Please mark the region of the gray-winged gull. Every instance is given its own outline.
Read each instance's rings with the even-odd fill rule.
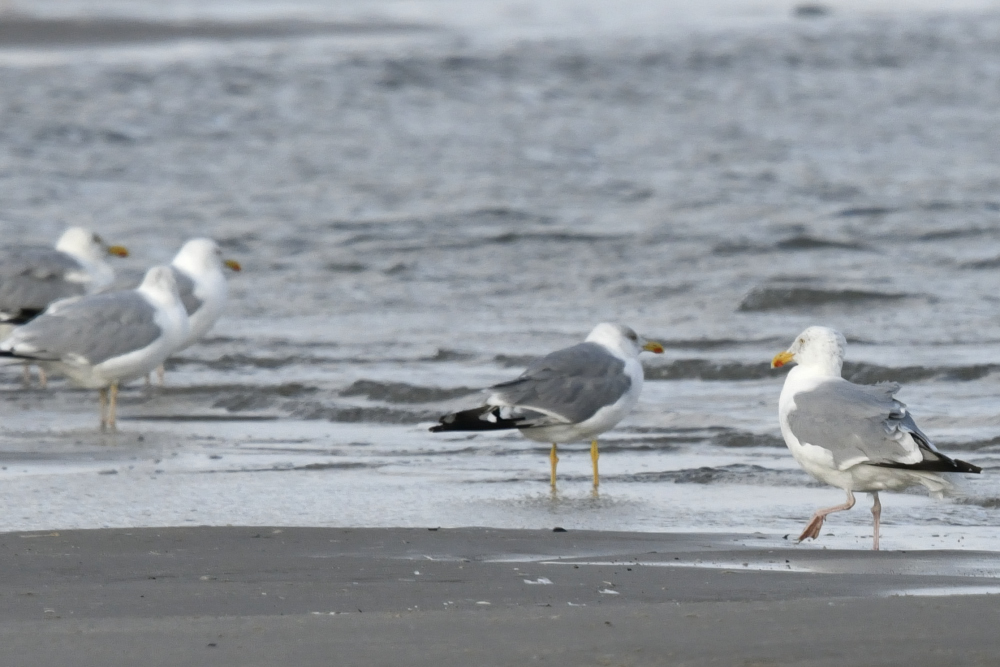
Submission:
[[[221,316],[227,302],[227,284],[222,269],[225,267],[237,272],[241,271],[241,265],[235,260],[222,258],[221,251],[214,239],[196,238],[186,242],[175,257],[170,266],[174,274],[180,297],[189,318],[189,333],[186,339],[174,352],[187,348],[207,333]],[[164,369],[161,364],[157,369],[159,384],[163,384]]]
[[[114,270],[105,260],[106,255],[127,256],[129,252],[122,246],[105,244],[99,235],[74,226],[61,235],[54,248],[33,246],[14,246],[0,250],[0,322],[14,325],[23,324],[41,313],[50,304],[59,299],[93,293],[107,287],[114,280]]]
[[[188,318],[179,297],[171,268],[162,266],[149,269],[140,287],[133,290],[92,295],[62,300],[51,305],[43,314],[16,330],[0,344],[0,357],[38,362],[66,375],[77,386],[100,389],[102,427],[116,427],[116,398],[119,384],[148,374],[185,340],[189,331]]]
[[[106,244],[98,235],[77,226],[65,230],[53,248],[42,246],[11,246],[0,250],[0,339],[8,335],[14,326],[26,323],[41,313],[50,304],[59,299],[98,292],[111,284],[114,278],[114,269],[104,260],[108,254],[125,258],[129,254],[124,246]],[[43,371],[40,377],[41,384],[45,387],[45,376]],[[25,369],[25,382],[29,381],[27,363]]]
[[[658,343],[644,339],[627,326],[603,323],[596,326],[582,343],[552,353],[533,361],[518,378],[492,386],[484,406],[443,416],[432,432],[517,429],[529,439],[552,443],[550,454],[552,488],[556,486],[557,444],[590,440],[594,487],[599,486],[597,437],[619,423],[636,406],[643,383],[643,370],[638,358],[641,350],[663,353],[663,347]]]
[[[776,368],[792,362],[798,365],[788,373],[779,400],[779,420],[784,440],[797,462],[816,479],[847,491],[845,504],[818,510],[797,540],[817,539],[827,514],[851,509],[855,503],[854,492],[868,492],[873,496],[874,550],[879,548],[880,503],[878,493],[884,490],[898,490],[921,484],[938,497],[953,485],[940,473],[980,473],[979,467],[949,457],[940,452],[917,426],[905,405],[894,398],[900,384],[857,385],[840,377],[847,343],[843,335],[831,328],[815,326],[803,331],[788,350],[775,355],[771,365]]]

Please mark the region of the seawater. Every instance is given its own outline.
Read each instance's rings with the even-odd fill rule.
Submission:
[[[776,402],[784,376],[767,363],[811,323],[835,326],[850,340],[845,376],[860,382],[902,381],[900,397],[943,451],[982,466],[985,474],[966,480],[964,500],[939,502],[915,492],[884,497],[883,542],[889,548],[956,547],[997,548],[1000,366],[1000,163],[995,118],[1000,102],[1000,13],[832,13],[800,19],[783,13],[653,30],[554,29],[552,21],[509,18],[500,31],[427,13],[413,29],[275,39],[0,48],[0,223],[4,241],[48,243],[68,224],[86,225],[134,252],[119,267],[119,287],[130,287],[151,264],[167,262],[185,238],[210,234],[246,269],[231,277],[229,310],[207,339],[170,360],[165,388],[131,385],[122,392],[120,433],[98,433],[96,395],[53,382],[50,390],[24,389],[14,369],[0,376],[0,530],[207,524],[548,527],[659,530],[762,531],[776,540],[796,535],[815,508],[841,503],[843,492],[814,483],[792,460],[777,433]],[[602,487],[592,493],[585,447],[564,446],[557,494],[548,490],[547,448],[512,434],[429,434],[427,428],[445,411],[475,403],[479,387],[514,377],[532,357],[579,341],[599,321],[621,321],[667,346],[665,355],[644,357],[648,379],[637,411],[602,440]],[[854,511],[834,516],[817,546],[867,545],[871,520],[862,500]],[[47,11],[102,8],[103,4],[49,4]],[[288,16],[291,5],[275,4],[271,16]],[[139,15],[153,11],[141,3],[124,3]]]

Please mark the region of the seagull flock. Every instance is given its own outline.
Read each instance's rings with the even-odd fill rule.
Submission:
[[[99,236],[81,228],[70,228],[61,237],[54,248],[12,247],[0,256],[0,322],[13,327],[0,342],[0,364],[38,364],[43,368],[63,374],[76,386],[100,390],[100,428],[116,429],[116,404],[119,385],[156,370],[172,354],[192,344],[212,327],[223,311],[227,296],[223,266],[239,272],[241,266],[233,260],[223,260],[217,243],[200,237],[186,242],[170,265],[150,268],[139,286],[132,290],[103,292],[114,280],[114,270],[105,262],[105,255],[128,256],[128,252],[123,246],[107,246]]]
[[[157,370],[162,384],[164,360],[206,335],[225,309],[227,291],[223,268],[240,271],[237,261],[222,258],[218,244],[204,237],[187,241],[170,265],[150,268],[139,286],[126,291],[105,291],[115,278],[106,256],[128,256],[125,247],[106,244],[99,236],[81,228],[70,228],[53,247],[11,247],[0,253],[0,364],[24,364],[39,364],[43,386],[47,369],[64,375],[75,385],[99,390],[101,428],[116,429],[116,402],[119,385]],[[817,510],[797,540],[817,539],[827,515],[854,507],[854,492],[868,492],[873,498],[873,549],[879,550],[881,504],[878,493],[921,485],[938,498],[955,487],[948,474],[982,472],[980,467],[944,455],[917,425],[905,405],[894,397],[901,387],[894,382],[860,386],[841,377],[847,340],[835,329],[813,325],[802,332],[788,349],[773,356],[772,369],[796,363],[787,376],[777,404],[781,434],[794,459],[813,478],[846,491],[845,504]],[[550,443],[550,485],[555,490],[559,444],[590,441],[594,489],[600,485],[598,437],[617,425],[637,404],[644,380],[640,352],[663,353],[663,346],[620,324],[599,323],[583,342],[534,360],[519,377],[489,387],[481,405],[442,416],[431,432],[516,430],[531,440]]]

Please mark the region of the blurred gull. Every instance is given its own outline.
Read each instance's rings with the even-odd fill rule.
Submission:
[[[150,269],[139,287],[133,290],[78,297],[56,302],[41,315],[15,331],[0,344],[0,357],[38,362],[67,375],[76,386],[100,389],[101,427],[116,428],[116,401],[119,384],[148,374],[185,340],[189,331],[188,319],[180,299],[172,269],[163,266]]]
[[[174,352],[187,348],[207,333],[221,316],[227,302],[227,284],[221,268],[226,267],[239,273],[241,265],[233,259],[222,260],[220,249],[215,241],[207,238],[194,238],[185,243],[173,260],[170,267],[173,272],[180,297],[189,319],[189,334]],[[161,364],[157,369],[159,384],[163,384],[164,369]]]
[[[109,254],[126,258],[129,252],[122,246],[105,244],[100,236],[78,227],[68,229],[61,235],[54,248],[31,246],[13,246],[0,252],[0,323],[23,324],[39,314],[51,303],[59,299],[93,293],[110,285],[114,278],[114,269],[103,259]]]
[[[11,246],[0,251],[0,339],[10,333],[14,326],[26,323],[38,315],[54,301],[64,298],[94,293],[108,287],[114,279],[114,269],[104,260],[108,254],[126,258],[128,250],[120,245],[108,245],[96,234],[78,227],[71,227],[61,235],[54,248],[39,246]],[[41,384],[45,386],[45,376],[41,374]],[[27,365],[25,365],[25,378],[27,383]]]
[[[516,379],[492,386],[492,392],[481,407],[445,415],[431,432],[516,429],[532,440],[552,443],[550,455],[552,488],[556,487],[557,444],[591,439],[594,487],[599,486],[597,436],[617,425],[636,405],[643,385],[643,370],[638,358],[641,351],[664,352],[661,345],[638,336],[632,329],[618,324],[602,323],[595,327],[584,342],[552,353],[536,360]]]
[[[830,328],[814,326],[802,332],[791,347],[773,358],[772,367],[777,368],[791,362],[798,363],[787,375],[779,400],[779,420],[784,440],[795,459],[810,475],[823,482],[846,490],[847,498],[845,504],[818,510],[797,540],[817,539],[826,515],[852,508],[855,503],[854,491],[867,492],[873,496],[874,550],[879,548],[880,503],[878,492],[884,490],[900,490],[913,485],[922,485],[938,498],[952,488],[952,483],[939,473],[980,473],[979,467],[948,457],[937,450],[930,440],[917,426],[903,403],[893,397],[901,386],[895,382],[868,386],[851,383],[840,376],[847,342],[843,335]]]

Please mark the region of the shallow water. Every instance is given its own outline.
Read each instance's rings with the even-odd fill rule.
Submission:
[[[119,267],[123,287],[194,235],[212,234],[246,270],[231,279],[230,309],[207,340],[170,361],[166,388],[124,390],[120,434],[97,433],[96,396],[55,383],[50,391],[22,389],[17,371],[0,376],[0,530],[199,524],[552,527],[640,530],[762,531],[776,540],[796,535],[815,508],[842,502],[842,491],[820,486],[799,470],[779,439],[775,407],[783,376],[767,363],[810,323],[835,325],[851,340],[845,375],[859,382],[902,381],[902,398],[943,451],[984,467],[984,475],[967,480],[966,499],[939,503],[918,493],[884,497],[885,548],[998,548],[1000,346],[997,312],[1000,258],[1000,170],[995,117],[1000,100],[1000,13],[858,13],[845,8],[809,21],[768,3],[661,29],[554,28],[544,17],[488,27],[425,3],[409,14],[388,2],[372,24],[419,24],[421,29],[243,40],[0,48],[0,217],[4,238],[47,243],[66,224],[85,224],[134,251]],[[512,377],[534,356],[578,341],[602,320],[622,321],[667,345],[666,355],[646,358],[648,381],[637,411],[603,439],[601,494],[592,495],[585,447],[563,447],[558,495],[549,494],[546,448],[514,435],[429,434],[426,428],[444,411],[476,401],[475,389]],[[831,520],[817,548],[869,544],[870,514],[860,506]],[[137,2],[39,4],[47,12],[105,9],[149,19],[152,9]],[[300,16],[309,3],[267,5],[270,17]],[[204,16],[226,16],[226,3],[208,4]]]

